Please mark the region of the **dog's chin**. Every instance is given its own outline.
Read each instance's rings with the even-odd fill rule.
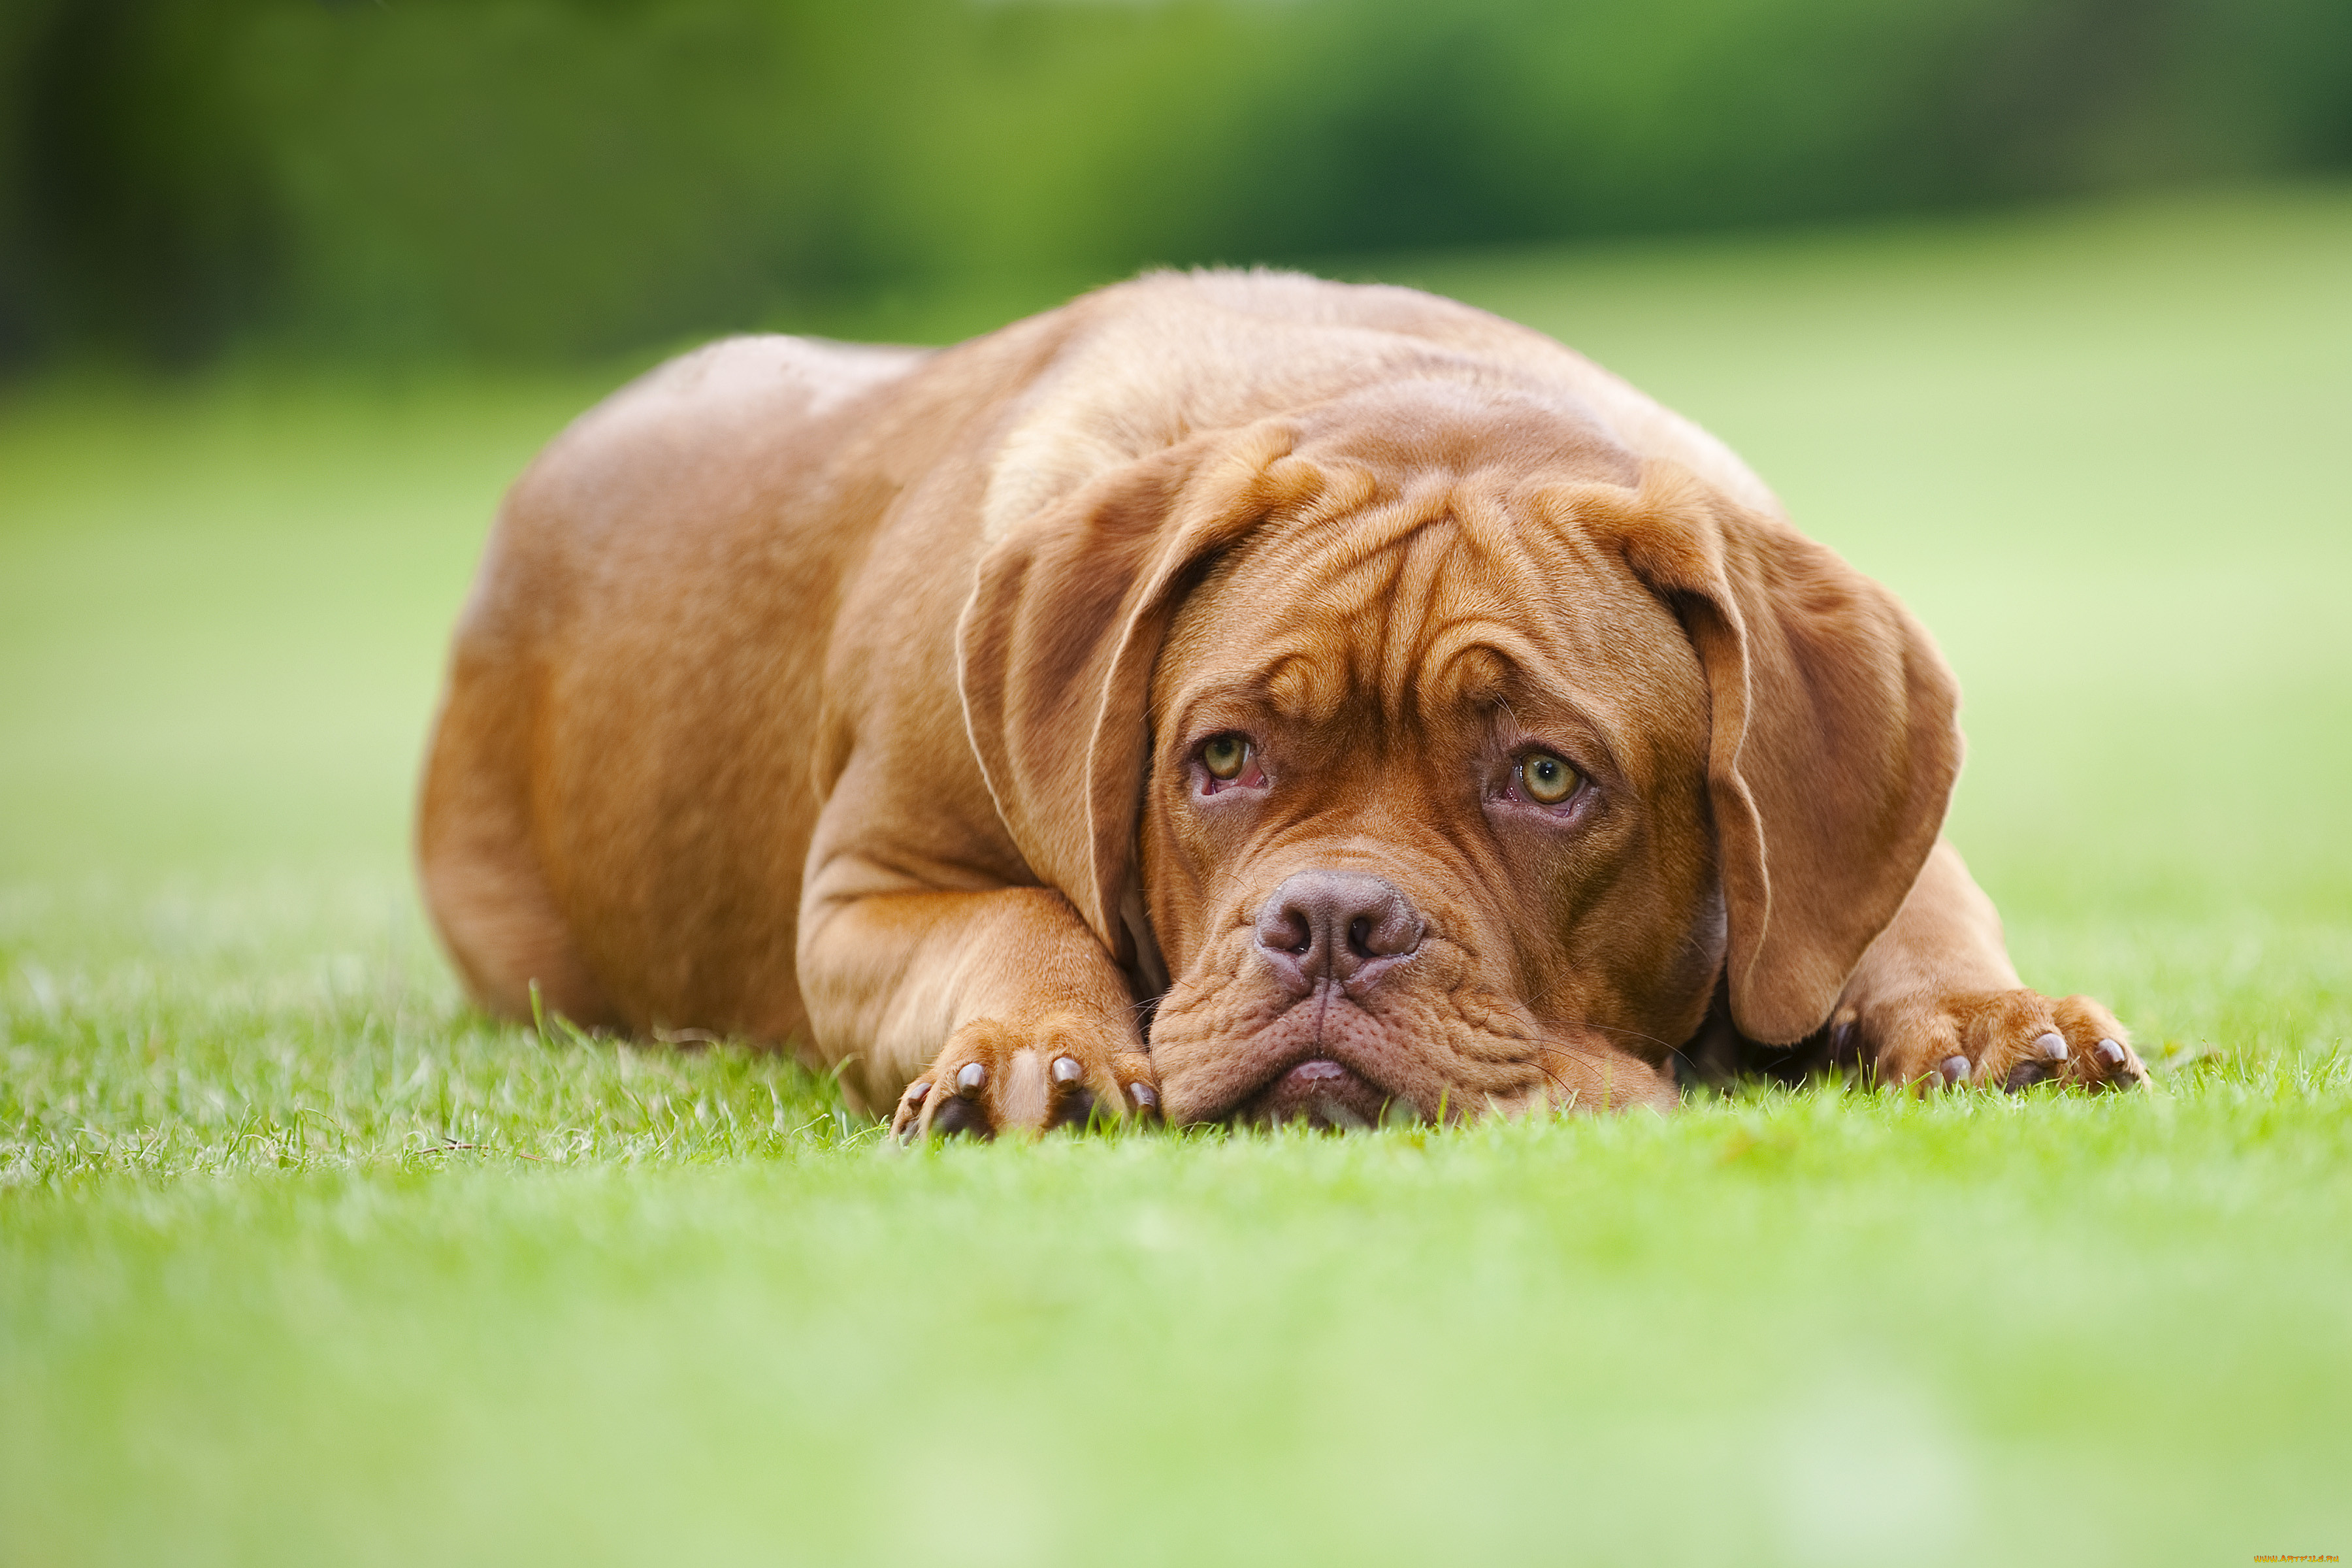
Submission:
[[[1374,1017],[1346,998],[1318,995],[1313,1001],[1271,996],[1244,1018],[1213,1020],[1163,1012],[1154,1023],[1153,1054],[1160,1068],[1166,1113],[1175,1120],[1262,1128],[1303,1122],[1319,1130],[1346,1131],[1377,1127],[1398,1115],[1417,1115],[1417,1099],[1402,1087],[1423,1074],[1416,1034],[1403,1019]]]
[[[1355,1131],[1378,1126],[1397,1100],[1354,1070],[1329,1058],[1314,1058],[1293,1066],[1234,1109],[1230,1119],[1239,1125],[1273,1126],[1302,1121],[1318,1130]]]

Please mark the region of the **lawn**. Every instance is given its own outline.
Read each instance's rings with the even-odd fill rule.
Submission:
[[[184,384],[71,376],[0,393],[0,1563],[1266,1562],[2221,1563],[2352,1547],[2352,616],[2351,191],[2317,188],[1801,236],[1389,262],[1370,271],[1437,287],[1557,332],[1713,427],[1780,488],[1801,521],[1906,595],[1962,674],[1971,748],[1952,832],[2002,908],[2029,982],[2109,998],[2160,1071],[2153,1094],[2097,1100],[1757,1091],[1676,1114],[1334,1138],[1141,1135],[895,1153],[797,1068],[733,1048],[672,1054],[491,1025],[466,1010],[418,916],[404,864],[406,808],[446,633],[499,489],[543,439],[611,379],[222,372]]]

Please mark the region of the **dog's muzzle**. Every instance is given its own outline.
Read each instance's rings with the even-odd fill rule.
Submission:
[[[1393,1096],[1352,1067],[1321,1052],[1327,1012],[1333,1007],[1354,1008],[1386,976],[1417,950],[1426,927],[1419,913],[1397,886],[1375,875],[1312,869],[1288,877],[1262,905],[1255,923],[1255,955],[1296,1009],[1315,1014],[1300,1048],[1309,1053],[1236,1107],[1234,1116],[1242,1122],[1279,1123],[1303,1120],[1317,1127],[1341,1130],[1376,1126],[1389,1110]]]

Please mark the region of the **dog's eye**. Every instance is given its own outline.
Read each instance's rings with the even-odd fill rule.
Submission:
[[[1519,768],[1521,786],[1528,797],[1538,804],[1557,805],[1570,798],[1581,781],[1581,774],[1570,764],[1552,752],[1529,752],[1520,760]]]
[[[1250,746],[1245,737],[1234,731],[1214,735],[1204,744],[1202,754],[1203,764],[1212,776],[1221,781],[1231,781],[1241,774],[1249,759]]]

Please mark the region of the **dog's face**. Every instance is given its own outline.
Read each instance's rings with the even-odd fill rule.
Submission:
[[[1397,1109],[1432,1118],[1565,1103],[1597,1108],[1671,1100],[1670,1053],[1695,1033],[1719,983],[1744,1034],[1783,1044],[1820,1027],[1863,949],[1894,912],[1934,841],[1958,761],[1955,689],[1930,642],[1888,595],[1775,520],[1746,513],[1682,473],[1637,463],[1585,411],[1451,385],[1409,384],[1141,459],[1004,537],[987,557],[960,635],[967,723],[1000,811],[1029,865],[1143,974],[1153,945],[1170,977],[1148,1037],[1170,1118],[1370,1122]]]
[[[1725,927],[1706,824],[1707,684],[1673,614],[1619,561],[1596,552],[1525,547],[1573,521],[1530,515],[1540,500],[1504,484],[1464,482],[1317,521],[1263,528],[1184,596],[1159,658],[1150,702],[1154,750],[1139,837],[1145,896],[1173,983],[1155,1013],[1150,1042],[1171,1117],[1370,1122],[1400,1110],[1428,1117],[1553,1102],[1647,1103],[1671,1093],[1657,1064],[1696,1027],[1724,960]]]

